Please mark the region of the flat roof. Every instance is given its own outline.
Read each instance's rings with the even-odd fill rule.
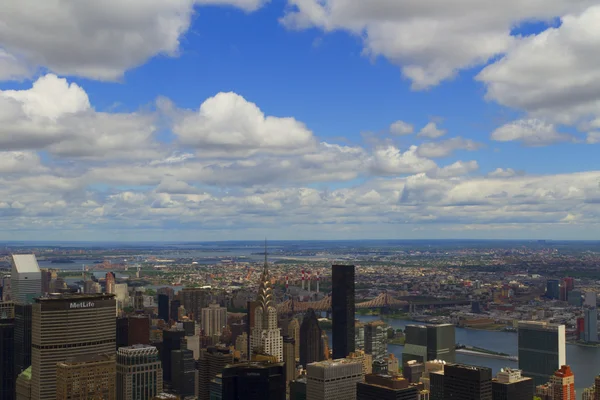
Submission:
[[[13,254],[12,259],[14,267],[18,273],[30,273],[41,272],[35,255],[31,254]]]
[[[51,293],[40,297],[36,298],[36,302],[44,302],[61,301],[94,300],[105,300],[112,299],[116,296],[113,294],[104,293],[94,294],[68,293]]]

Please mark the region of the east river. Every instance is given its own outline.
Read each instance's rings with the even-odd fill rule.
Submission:
[[[567,362],[571,367],[575,375],[575,381],[578,399],[581,399],[583,389],[593,385],[595,376],[600,374],[600,348],[578,346],[567,344]],[[479,347],[516,356],[518,351],[517,346],[517,333],[501,332],[456,328],[456,343]],[[518,368],[518,363],[514,361],[456,353],[457,362],[473,365],[491,367],[494,375],[503,367]],[[418,322],[393,319],[387,319],[377,316],[362,316],[356,315],[357,319],[363,322],[368,322],[382,319],[394,329],[404,329],[407,324],[421,324]],[[388,351],[400,359],[402,358],[403,346],[397,345],[388,345]],[[327,332],[331,341],[331,332]]]

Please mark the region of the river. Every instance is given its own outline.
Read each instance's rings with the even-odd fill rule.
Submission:
[[[600,348],[585,347],[567,344],[567,361],[575,375],[575,384],[577,392],[577,398],[580,399],[584,388],[593,385],[595,376],[600,375]],[[517,333],[501,332],[456,328],[456,341],[461,344],[479,347],[513,355],[517,355]],[[518,368],[518,363],[513,361],[483,357],[475,355],[457,354],[456,358],[459,363],[489,367],[493,370],[494,375],[503,367]],[[363,322],[368,322],[383,319],[394,329],[404,329],[407,324],[421,324],[418,322],[394,319],[388,319],[377,316],[364,316],[356,315],[357,319]],[[388,351],[401,360],[402,357],[403,346],[395,345],[388,345]],[[331,346],[332,333],[328,332]]]

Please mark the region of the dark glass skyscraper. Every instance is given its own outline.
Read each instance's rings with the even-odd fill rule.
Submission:
[[[164,321],[167,322],[169,321],[169,296],[166,294],[158,294],[158,317]]]
[[[26,369],[31,365],[32,343],[32,304],[15,304],[15,338],[14,361],[15,365],[14,370],[16,376]]]
[[[172,379],[172,351],[182,349],[182,342],[185,337],[185,331],[181,330],[164,330],[163,333],[163,343],[161,351],[161,358],[163,369],[163,382],[170,382]]]
[[[14,399],[16,375],[14,371],[14,304],[11,302],[0,303],[0,400],[10,400]]]
[[[333,354],[333,358],[338,359],[347,357],[349,353],[355,351],[355,266],[351,265],[332,265],[332,312]]]
[[[174,350],[171,354],[171,359],[172,363],[171,368],[172,372],[171,383],[172,390],[182,398],[189,396],[193,396],[195,392],[195,365],[192,350]]]
[[[490,368],[456,364],[449,364],[445,366],[443,371],[430,373],[431,382],[431,400],[444,400],[448,399],[467,400],[492,400],[492,372]]]
[[[313,309],[311,308],[306,313],[300,327],[300,364],[305,367],[309,364],[315,362],[324,360],[324,354],[323,343],[321,339],[322,333],[317,317]]]
[[[560,295],[560,293],[559,280],[555,279],[548,279],[547,282],[546,293],[546,297],[550,299],[559,299]]]
[[[537,322],[530,321],[526,322],[519,322],[518,329],[518,360],[519,367],[522,371],[523,376],[530,377],[534,379],[534,385],[540,385],[546,383],[550,378],[561,366],[566,364],[566,334],[564,325],[552,324],[545,322]]]
[[[442,360],[451,363],[455,363],[455,329],[454,325],[448,324],[432,325],[427,326],[421,325],[410,325],[406,326],[405,331],[406,339],[402,359],[403,364],[411,360],[422,362],[434,360]]]
[[[258,362],[228,365],[222,372],[223,400],[285,400],[286,396],[285,369],[283,363],[259,363]]]

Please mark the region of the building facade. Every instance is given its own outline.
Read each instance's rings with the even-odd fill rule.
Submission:
[[[171,330],[163,330],[163,339],[162,343],[161,356],[163,371],[163,382],[170,382],[172,378],[172,352],[176,350],[181,350],[185,339],[185,331],[181,330],[173,329]]]
[[[363,368],[362,364],[354,360],[342,359],[336,360],[328,360],[310,364],[306,367],[307,389],[307,400],[356,400],[357,392],[357,383],[364,379]]]
[[[492,381],[492,390],[493,400],[531,400],[534,389],[532,378],[523,377],[520,370],[517,370],[508,368],[506,369],[502,369]]]
[[[0,302],[0,400],[13,400],[14,396],[16,375],[14,369],[14,332],[15,328],[14,309],[14,302]]]
[[[322,330],[314,310],[311,307],[306,313],[300,327],[300,355],[299,353],[300,364],[304,367],[311,363],[324,360],[324,354],[323,343],[321,339],[322,335]]]
[[[294,339],[288,336],[283,336],[283,356],[285,367],[286,386],[291,381],[296,378],[296,364],[295,343]]]
[[[169,302],[170,302],[168,294],[159,294],[157,295],[158,301],[158,317],[164,321],[167,322],[169,321]]]
[[[598,328],[597,307],[584,307],[584,342],[598,342]]]
[[[383,358],[387,355],[387,343],[388,345],[387,331],[389,327],[384,321],[372,321],[364,325],[364,351],[367,353],[372,355],[374,360],[379,360]]]
[[[149,345],[136,345],[132,346],[119,348],[117,352],[116,365],[116,396],[117,400],[148,400],[159,394],[163,391],[163,380],[162,365],[157,348]]]
[[[32,303],[33,298],[42,294],[42,275],[35,255],[31,254],[16,254],[11,256],[11,285],[12,299],[15,303],[26,304]]]
[[[222,376],[223,400],[286,400],[285,368],[283,363],[270,363],[252,362],[248,363],[230,365],[223,369]]]
[[[442,371],[439,371],[430,373],[430,384],[431,400],[445,400],[449,399],[472,400],[492,400],[492,372],[490,368],[473,366],[458,364],[447,364]]]
[[[355,266],[351,265],[332,265],[332,297],[331,301],[332,313],[333,359],[339,359],[344,358],[355,351],[355,270]]]
[[[227,349],[214,347],[210,347],[205,349],[201,349],[198,362],[198,368],[197,396],[199,400],[209,400],[210,388],[210,382],[219,374],[220,374],[227,364],[233,364],[234,360],[233,354]]]
[[[576,400],[575,383],[575,377],[573,373],[568,365],[564,365],[556,371],[550,379],[550,384],[552,391],[553,400]]]
[[[518,350],[519,368],[524,376],[533,378],[535,386],[547,383],[550,378],[561,366],[566,364],[566,353],[565,326],[543,322],[519,322],[518,329]]]
[[[93,354],[107,354],[114,353],[116,344],[116,337],[115,300],[113,295],[109,294],[83,295],[73,294],[55,295],[35,299],[32,309],[32,398],[39,400],[47,400],[54,399],[56,395],[56,364],[71,358]]]
[[[111,353],[110,354],[92,355],[87,355],[77,356],[57,363],[56,368],[56,400],[88,400],[92,399],[111,400],[116,400],[116,389],[115,382],[116,372],[115,355]]]
[[[195,395],[196,387],[196,373],[194,360],[192,351],[187,349],[180,350],[173,350],[171,356],[172,369],[171,388],[172,392],[179,395],[182,398]]]
[[[208,307],[201,310],[201,326],[205,336],[221,335],[223,331],[227,324],[227,309],[215,303],[211,303]]]
[[[401,377],[394,377],[387,375],[381,375],[371,374],[365,376],[365,382],[357,382],[357,400],[419,400],[419,390],[416,385],[412,385],[405,379]]]
[[[405,345],[402,357],[402,362],[404,365],[407,361],[414,360],[420,362],[424,362],[434,360],[442,360],[450,363],[454,363],[456,358],[455,351],[455,329],[454,325],[448,324],[432,325],[427,326],[421,325],[408,325],[405,329]]]

